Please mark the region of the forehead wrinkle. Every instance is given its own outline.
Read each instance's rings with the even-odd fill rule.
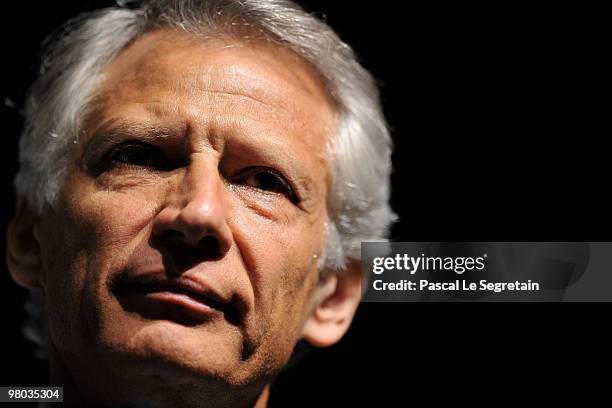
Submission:
[[[143,100],[139,101],[130,101],[126,104],[110,104],[97,110],[99,114],[88,122],[95,123],[95,119],[100,120],[88,134],[93,134],[105,132],[117,134],[125,133],[141,136],[145,139],[154,139],[179,134],[186,135],[186,128],[193,125],[205,133],[216,132],[233,134],[233,130],[237,131],[235,137],[239,137],[242,133],[246,135],[250,134],[248,122],[260,124],[262,128],[254,129],[255,134],[263,129],[266,135],[280,135],[277,137],[288,137],[300,143],[306,142],[310,139],[320,136],[314,129],[308,127],[308,132],[304,133],[303,129],[293,124],[289,129],[291,133],[283,131],[281,135],[275,123],[279,120],[265,120],[270,117],[254,110],[223,112],[224,104],[217,102],[204,107],[194,104],[187,103],[180,106],[164,101]],[[131,105],[136,109],[121,110],[117,113],[111,109],[117,106],[124,108]],[[194,106],[185,113],[185,108],[190,105]],[[291,137],[297,134],[310,137]],[[326,132],[330,129],[319,129]],[[106,109],[111,105],[110,111]],[[221,109],[222,112],[214,112]]]
[[[227,107],[232,108],[232,102],[211,98],[210,102],[203,105],[196,103],[184,103],[180,106],[170,102],[149,100],[131,101],[127,104],[116,103],[110,105],[111,111],[102,109],[100,113],[112,114],[111,119],[106,119],[97,128],[103,128],[107,122],[122,131],[130,132],[130,126],[134,127],[134,133],[146,135],[147,130],[159,136],[163,128],[167,134],[185,133],[184,129],[189,126],[199,134],[211,136],[210,133],[219,133],[234,137],[253,135],[262,132],[266,135],[278,135],[278,138],[288,138],[311,149],[310,140],[322,137],[327,137],[328,128],[315,128],[311,126],[306,126],[306,121],[299,116],[292,118],[280,114],[276,109],[260,103],[255,106],[249,104],[248,109],[237,111],[233,110],[229,111]],[[136,109],[119,111],[119,117],[115,117],[116,113],[112,111],[113,107],[123,107],[131,105]],[[250,129],[249,124],[258,124],[257,128]],[[277,125],[281,121],[286,125],[281,128]],[[148,127],[144,124],[148,122],[153,123]],[[121,127],[121,122],[125,122],[125,126]],[[226,92],[220,92],[222,96]],[[261,107],[265,111],[263,115]]]
[[[282,121],[294,128],[298,125],[312,127],[307,122],[310,117],[317,115],[318,111],[307,112],[292,98],[283,98],[279,96],[275,98],[262,98],[250,92],[244,92],[239,85],[229,83],[225,86],[219,87],[214,85],[197,87],[185,83],[181,84],[171,83],[167,85],[150,83],[145,86],[140,86],[130,89],[130,84],[115,87],[104,92],[99,100],[101,110],[118,106],[122,104],[136,104],[151,105],[146,109],[158,117],[166,116],[167,113],[176,114],[180,112],[187,113],[194,119],[209,119],[215,109],[224,111],[225,105],[231,106],[235,101],[234,97],[240,99],[245,109],[241,112],[232,110],[231,114],[237,115],[247,113],[250,120],[269,124]],[[176,101],[184,91],[193,96],[193,103],[187,104],[183,101],[179,106]],[[152,95],[156,99],[148,99],[147,95]]]
[[[292,84],[279,84],[278,77],[272,81],[268,78],[268,74],[274,75],[279,73],[264,73],[254,74],[243,67],[239,66],[223,65],[219,66],[218,63],[214,65],[205,67],[198,65],[187,70],[186,75],[181,75],[185,82],[184,86],[188,89],[197,89],[204,91],[223,93],[230,95],[235,95],[249,98],[262,104],[275,106],[283,109],[287,109],[283,104],[286,100],[286,92],[287,86]],[[258,67],[263,70],[263,65]]]
[[[145,92],[153,88],[163,88],[186,89],[192,93],[196,90],[224,92],[230,95],[250,98],[256,102],[276,107],[287,112],[294,117],[304,113],[299,110],[300,102],[295,100],[295,91],[288,97],[289,90],[298,91],[301,101],[314,98],[329,106],[329,96],[315,71],[293,52],[282,47],[256,43],[247,45],[235,40],[230,47],[227,41],[211,40],[197,41],[189,34],[179,34],[172,32],[153,32],[146,38],[141,38],[119,55],[108,70],[108,84],[123,84],[129,86],[116,86],[125,92],[134,91]],[[286,69],[289,63],[292,69]]]
[[[218,72],[211,75],[204,74],[202,75],[182,76],[180,82],[161,83],[157,86],[151,84],[148,90],[155,92],[161,90],[168,94],[170,101],[174,95],[186,92],[193,97],[194,101],[202,102],[202,106],[191,104],[203,113],[217,107],[222,108],[225,103],[231,104],[235,102],[235,98],[239,98],[249,112],[257,113],[253,116],[269,117],[295,123],[305,124],[305,114],[294,94],[290,97],[283,92],[286,87],[279,85],[277,81],[270,81],[266,79],[245,77],[240,75],[227,75],[222,72]],[[310,115],[316,115],[318,112],[310,112]]]

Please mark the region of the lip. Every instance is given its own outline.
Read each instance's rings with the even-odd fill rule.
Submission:
[[[217,291],[203,281],[188,277],[169,278],[162,274],[147,274],[128,278],[116,285],[114,292],[122,305],[127,311],[135,312],[146,318],[153,319],[166,319],[173,320],[188,324],[195,324],[210,320],[216,316],[233,314],[233,307],[228,299],[226,299]]]

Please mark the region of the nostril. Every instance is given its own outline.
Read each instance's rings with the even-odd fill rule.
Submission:
[[[162,246],[169,249],[173,249],[179,247],[187,245],[185,241],[185,236],[181,232],[174,230],[167,230],[160,234],[155,236],[155,241],[159,243]]]
[[[204,251],[209,251],[213,250],[215,253],[219,253],[219,241],[216,237],[212,235],[209,235],[204,237],[199,241],[198,246],[200,248]]]
[[[200,239],[196,245],[189,243],[181,232],[174,230],[168,230],[161,235],[156,237],[154,246],[158,248],[165,259],[164,263],[168,266],[173,266],[170,269],[179,274],[194,267],[202,262],[220,259],[223,255],[220,250],[219,240],[213,235],[208,235]]]

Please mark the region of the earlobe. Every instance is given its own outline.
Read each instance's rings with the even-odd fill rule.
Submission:
[[[21,286],[30,289],[40,288],[41,259],[39,243],[35,231],[36,224],[38,217],[27,205],[24,199],[19,198],[17,202],[16,212],[14,217],[10,222],[7,229],[7,242],[6,259],[9,270],[14,281]]]
[[[359,262],[354,261],[343,271],[322,279],[316,304],[303,329],[303,338],[313,345],[320,347],[326,347],[334,344],[342,338],[350,326],[361,298],[361,274]]]

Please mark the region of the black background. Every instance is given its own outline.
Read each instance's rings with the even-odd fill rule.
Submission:
[[[325,18],[356,51],[362,62],[379,81],[385,110],[395,141],[392,207],[401,215],[391,237],[399,241],[610,241],[609,98],[607,54],[611,51],[604,32],[603,10],[587,7],[489,2],[485,5],[431,3],[427,6],[388,1],[369,2],[301,1],[310,10]],[[275,385],[270,406],[345,406],[375,401],[372,406],[403,406],[424,398],[433,405],[441,401],[496,403],[513,399],[523,404],[563,397],[586,397],[599,388],[595,369],[609,370],[609,314],[599,305],[537,304],[363,304],[350,332],[337,346],[312,352],[297,368],[283,373]],[[66,19],[86,10],[112,4],[108,1],[14,2],[2,5],[2,87],[1,91],[2,139],[2,229],[13,212],[12,178],[16,168],[16,144],[23,123],[19,112],[26,88],[34,77],[40,41]],[[31,347],[19,337],[25,291],[15,285],[2,265],[0,280],[3,317],[0,385],[40,385],[46,381],[45,365],[31,358]],[[587,379],[590,390],[577,386]]]

